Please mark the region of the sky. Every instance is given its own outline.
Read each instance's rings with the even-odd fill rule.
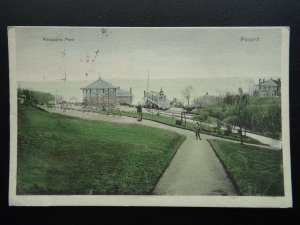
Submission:
[[[83,28],[67,27],[63,28],[47,27],[17,27],[15,31],[16,43],[16,54],[17,80],[22,81],[62,80],[66,74],[68,80],[94,80],[99,78],[106,79],[147,79],[148,71],[152,79],[176,79],[199,78],[219,78],[236,77],[243,78],[251,77],[255,79],[272,77],[276,78],[280,77],[281,65],[281,32],[280,28],[185,28]],[[253,41],[244,41],[249,38]]]

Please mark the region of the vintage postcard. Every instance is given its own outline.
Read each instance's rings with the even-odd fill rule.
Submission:
[[[139,27],[135,28],[123,27],[9,27],[10,109],[10,174],[9,201],[12,206],[163,206],[228,207],[292,207],[289,131],[289,27],[247,27],[223,28],[177,27],[169,28]]]

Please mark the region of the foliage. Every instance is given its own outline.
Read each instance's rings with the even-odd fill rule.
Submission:
[[[207,94],[196,98],[194,102],[194,103],[196,107],[200,107],[204,108],[206,107],[213,106],[219,103],[219,101],[223,98],[216,96],[208,95],[208,93],[205,93]]]
[[[18,97],[25,96],[26,103],[27,102],[37,104],[46,104],[55,99],[54,96],[49,93],[45,93],[43,92],[26,89],[18,89]]]
[[[243,124],[243,128],[249,131],[260,134],[270,137],[278,139],[281,137],[281,106],[279,98],[272,98],[253,96],[248,96],[248,100],[246,110],[242,110]],[[234,126],[239,126],[240,121],[237,115],[237,108],[233,107],[235,103],[235,99],[225,96],[222,103],[215,104],[204,108],[199,109],[197,113],[198,115],[194,117],[197,120],[214,124],[216,124],[218,119],[225,123],[230,124]]]
[[[227,136],[231,134],[232,134],[232,126],[228,124],[224,127],[226,127],[226,130],[224,132],[225,135]]]
[[[54,114],[43,111],[30,105],[20,105],[18,115],[18,147],[17,194],[126,194],[149,194],[174,154],[185,138],[177,133],[136,124],[120,124],[101,121],[91,121]]]
[[[261,103],[261,99],[256,98],[252,98],[251,100],[251,104],[249,106],[249,112],[247,116],[246,125],[248,129],[253,131],[259,133],[275,138],[280,138],[281,134],[281,105],[279,100],[277,99],[264,99],[266,102]]]
[[[226,141],[213,139],[208,141],[212,144],[214,150],[232,179],[234,180],[238,188],[243,195],[250,196],[260,195],[261,196],[280,196],[284,195],[283,174],[283,169],[282,152],[278,150],[270,150],[265,148],[243,145]]]
[[[180,125],[178,126],[182,125],[182,121],[177,119],[175,123],[175,125]]]
[[[243,144],[243,140],[242,129],[245,128],[245,125],[248,112],[248,108],[247,108],[249,100],[249,96],[248,94],[244,94],[241,88],[239,88],[239,94],[237,95],[232,95],[228,93],[227,94],[224,99],[224,103],[229,105],[230,106],[229,111],[230,116],[235,119],[234,120],[234,121],[239,127],[240,140],[241,144]]]

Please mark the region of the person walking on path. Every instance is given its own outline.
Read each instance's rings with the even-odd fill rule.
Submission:
[[[201,129],[200,124],[198,121],[196,124],[195,130],[196,140],[201,140],[200,133]]]
[[[142,107],[139,101],[137,108],[136,106],[137,110],[137,121],[142,121]]]

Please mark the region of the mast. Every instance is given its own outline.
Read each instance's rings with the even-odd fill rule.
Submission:
[[[66,81],[67,80],[67,76],[65,71],[65,75],[63,79],[61,80]]]
[[[149,86],[149,71],[148,69],[148,74],[147,87],[147,94],[148,96]]]

